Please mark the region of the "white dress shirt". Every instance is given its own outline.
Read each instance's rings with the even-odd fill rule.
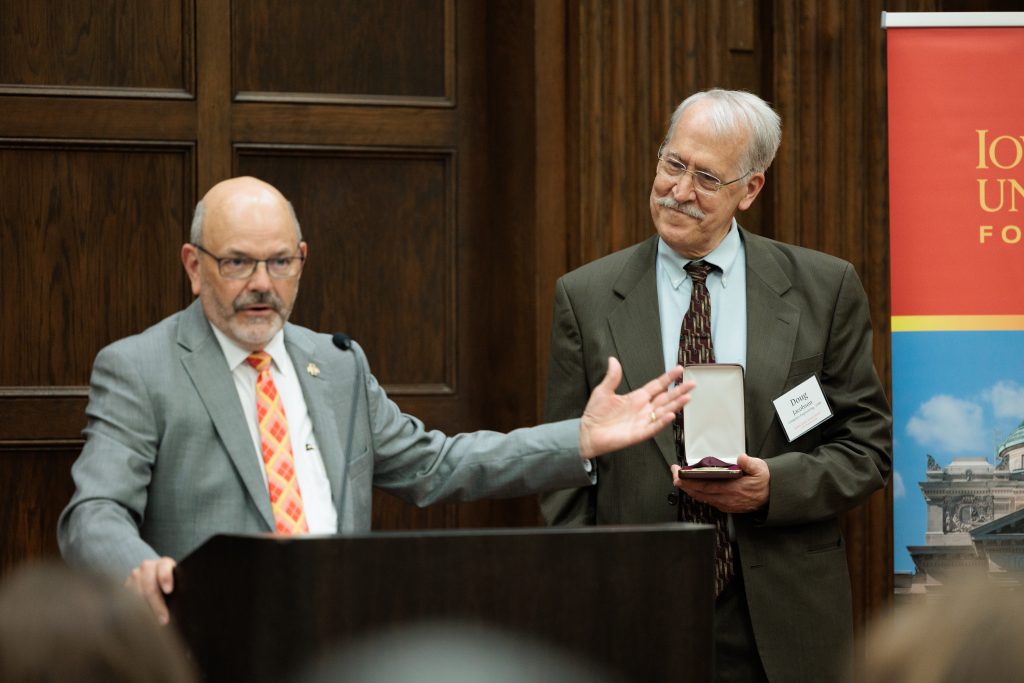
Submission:
[[[274,336],[264,349],[272,358],[271,375],[282,400],[292,444],[296,472],[309,532],[316,534],[333,534],[337,532],[337,513],[332,500],[330,484],[314,434],[312,424],[294,366],[284,344],[282,330]],[[254,447],[254,454],[266,484],[267,476],[261,453],[261,443],[256,406],[256,380],[259,373],[245,361],[250,352],[236,344],[215,326],[211,325],[231,371]]]

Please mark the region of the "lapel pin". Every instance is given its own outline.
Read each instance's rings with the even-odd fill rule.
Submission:
[[[307,365],[306,370],[309,375],[313,377],[318,377],[320,374],[320,370],[316,364],[311,362]]]

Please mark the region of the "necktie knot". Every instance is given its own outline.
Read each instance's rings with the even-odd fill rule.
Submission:
[[[690,261],[684,268],[695,284],[703,284],[714,266],[704,261]]]
[[[252,353],[246,358],[246,362],[252,367],[256,369],[258,372],[262,372],[268,368],[272,360],[271,356],[265,351],[261,350]]]

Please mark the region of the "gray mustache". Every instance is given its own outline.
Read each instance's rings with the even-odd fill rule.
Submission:
[[[280,313],[282,306],[282,301],[270,291],[252,291],[240,295],[233,301],[233,306],[236,313],[246,306],[255,305],[265,305]]]
[[[671,197],[665,196],[657,199],[655,204],[678,211],[697,220],[704,220],[705,214],[696,206],[694,202],[688,202],[680,203],[676,201]]]

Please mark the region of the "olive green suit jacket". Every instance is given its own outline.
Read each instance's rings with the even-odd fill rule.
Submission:
[[[772,681],[832,681],[852,638],[851,594],[840,515],[885,485],[891,469],[891,412],[872,362],[872,335],[866,294],[850,263],[818,252],[773,241],[739,229],[745,246],[747,290],[746,441],[749,455],[766,460],[770,470],[770,499],[766,510],[732,516],[750,615],[764,669]],[[664,371],[655,266],[658,237],[585,265],[557,282],[545,418],[550,421],[579,416],[591,389],[602,379],[608,355],[618,357],[625,371],[621,390],[634,390]],[[666,429],[653,439],[599,460],[597,486],[543,495],[542,508],[548,523],[570,525],[668,522],[678,519],[669,467],[677,461],[672,432]],[[835,416],[789,444],[771,401],[812,375],[817,377]]]

